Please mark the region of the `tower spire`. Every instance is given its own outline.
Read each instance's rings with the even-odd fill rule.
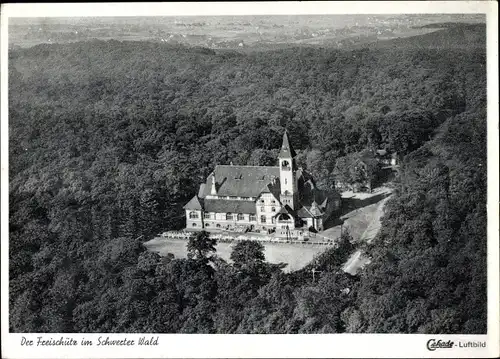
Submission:
[[[279,156],[281,158],[287,157],[291,157],[292,158],[296,156],[296,154],[293,148],[290,144],[288,137],[288,133],[286,129],[283,136],[283,140],[281,150]]]
[[[297,190],[296,167],[294,158],[296,154],[289,141],[287,131],[284,132],[281,150],[278,157],[280,169],[280,200],[283,205],[287,205],[293,209],[295,209],[297,200]]]

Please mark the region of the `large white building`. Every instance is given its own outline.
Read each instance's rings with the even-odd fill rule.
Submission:
[[[278,158],[279,166],[250,166],[218,165],[207,178],[206,182],[201,184],[198,193],[184,207],[186,214],[186,228],[228,231],[247,231],[273,233],[279,237],[299,237],[305,235],[309,230],[318,231],[322,230],[324,221],[341,208],[340,195],[335,192],[330,193],[317,188],[312,177],[304,170],[297,167],[295,160],[296,154],[289,142],[286,131]]]

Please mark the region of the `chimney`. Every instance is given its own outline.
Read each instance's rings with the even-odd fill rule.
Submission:
[[[217,195],[217,192],[215,179],[215,175],[216,174],[212,173],[211,188],[211,195]]]

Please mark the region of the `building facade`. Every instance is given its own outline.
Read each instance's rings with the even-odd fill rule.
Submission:
[[[327,192],[316,187],[314,180],[305,170],[298,168],[295,159],[296,154],[288,139],[288,134],[285,132],[281,149],[278,158],[278,166],[248,166],[218,165],[200,186],[198,193],[184,206],[186,213],[186,229],[199,229],[241,232],[256,232],[272,234],[278,237],[299,237],[307,235],[307,231],[322,231],[325,221],[340,209],[341,203],[340,195],[335,192]]]

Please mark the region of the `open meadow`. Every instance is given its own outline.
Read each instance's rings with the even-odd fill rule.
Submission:
[[[292,271],[302,268],[306,265],[319,253],[330,247],[328,246],[300,244],[262,243],[265,248],[265,253],[266,261],[272,263],[286,263],[289,265],[283,269],[286,273]],[[171,253],[177,258],[187,258],[187,240],[171,239],[156,237],[144,245],[151,251],[156,252],[163,256]],[[230,256],[233,248],[236,243],[219,242],[216,246],[216,255],[225,260],[230,262]]]

